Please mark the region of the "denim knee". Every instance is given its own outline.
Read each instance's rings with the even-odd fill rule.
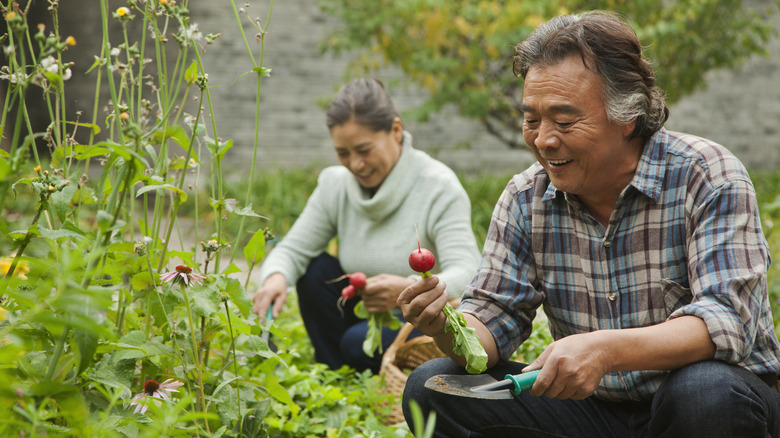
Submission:
[[[772,406],[774,397],[768,386],[751,372],[743,368],[716,361],[705,361],[692,364],[671,372],[663,382],[653,400],[650,427],[652,434],[657,437],[769,437],[774,428],[772,417],[776,416],[777,406]]]

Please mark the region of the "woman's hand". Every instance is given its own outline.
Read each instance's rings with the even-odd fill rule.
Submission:
[[[264,322],[266,314],[270,305],[273,304],[272,316],[277,319],[287,299],[287,284],[284,275],[278,273],[274,273],[265,280],[263,284],[252,296],[253,308],[253,312],[258,315],[260,319],[260,323]]]
[[[446,325],[447,319],[442,310],[448,302],[449,297],[446,291],[446,285],[435,276],[418,281],[404,290],[398,298],[397,303],[403,313],[404,318],[425,334],[432,337],[442,334]]]
[[[381,274],[367,278],[366,286],[362,293],[362,298],[367,311],[371,313],[381,313],[392,309],[397,306],[397,299],[403,290],[416,281],[406,277],[388,274]]]

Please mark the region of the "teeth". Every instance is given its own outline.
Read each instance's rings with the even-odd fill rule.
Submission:
[[[566,163],[570,160],[549,160],[547,161],[551,164],[557,165],[561,165]]]

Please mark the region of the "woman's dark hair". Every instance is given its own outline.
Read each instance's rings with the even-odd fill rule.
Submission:
[[[332,100],[326,113],[326,125],[330,131],[336,126],[344,124],[351,120],[376,132],[380,131],[391,132],[393,120],[400,117],[391,98],[382,82],[373,78],[362,78],[352,80],[341,87]]]
[[[516,46],[513,67],[514,75],[525,77],[532,66],[552,66],[572,55],[579,55],[587,68],[593,65],[605,84],[602,93],[608,118],[615,123],[624,125],[636,120],[636,126],[630,137],[647,139],[662,128],[668,117],[669,111],[666,105],[664,92],[656,85],[655,74],[650,64],[642,55],[642,47],[634,30],[628,22],[617,14],[599,11],[594,11],[575,15],[558,16],[541,25],[525,40]]]

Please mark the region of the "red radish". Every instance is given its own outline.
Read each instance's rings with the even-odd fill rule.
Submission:
[[[343,299],[347,300],[355,297],[357,292],[355,286],[352,285],[348,285],[342,289],[341,295]]]
[[[430,271],[433,267],[435,263],[435,259],[432,253],[428,250],[424,248],[418,248],[418,250],[414,250],[409,257],[409,266],[416,272],[420,272],[423,278],[431,277]]]
[[[367,282],[367,278],[365,274],[361,272],[355,272],[355,273],[348,275],[350,285],[359,290],[365,289]]]
[[[412,252],[409,257],[409,265],[415,272],[419,272],[424,279],[431,276],[430,270],[435,266],[435,258],[430,250],[420,247],[419,234],[417,235],[418,245],[418,249]],[[415,224],[415,230],[417,234],[417,228]]]

